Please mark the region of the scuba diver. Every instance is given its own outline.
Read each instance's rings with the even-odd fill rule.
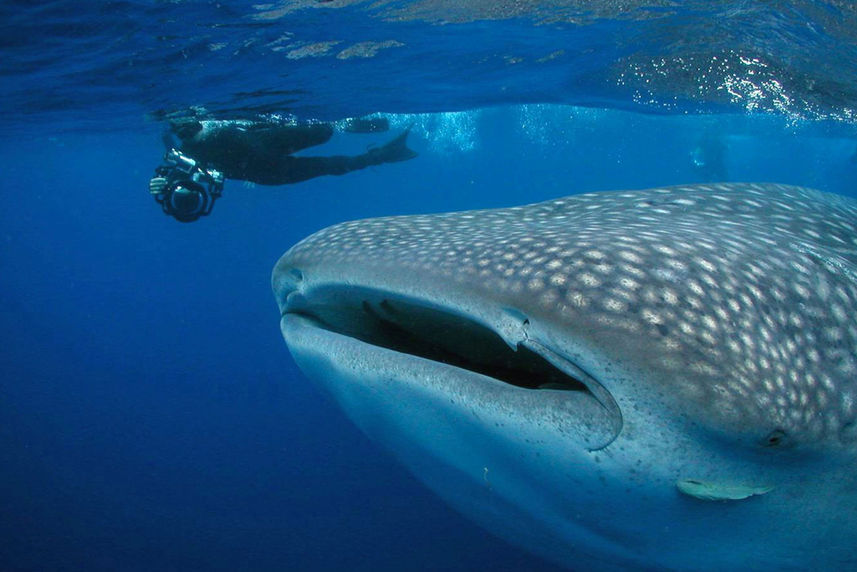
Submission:
[[[410,127],[388,143],[359,155],[314,156],[294,157],[292,153],[327,142],[334,133],[334,124],[318,122],[302,123],[271,121],[182,119],[170,121],[171,132],[165,133],[164,140],[167,150],[163,164],[158,166],[149,184],[149,190],[165,213],[182,222],[191,222],[210,213],[216,200],[221,196],[225,178],[243,180],[264,185],[279,185],[296,183],[324,175],[339,175],[379,164],[403,161],[416,157],[417,153],[407,147],[406,140]],[[346,132],[371,132],[384,131],[388,128],[387,119],[371,119],[347,120],[340,125]],[[176,143],[173,134],[179,138],[180,144]]]

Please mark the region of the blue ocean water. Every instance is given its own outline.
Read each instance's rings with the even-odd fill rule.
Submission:
[[[374,2],[301,0],[267,4],[199,2],[4,2],[0,10],[0,132],[2,294],[0,368],[0,570],[555,570],[554,566],[494,538],[451,510],[370,442],[297,370],[281,338],[269,282],[271,266],[285,249],[314,230],[350,218],[520,204],[586,191],[705,181],[777,181],[857,196],[857,12],[850,2],[753,3],[735,2]],[[227,118],[271,116],[334,120],[368,113],[382,114],[396,133],[413,124],[409,143],[420,155],[414,160],[278,188],[229,181],[211,216],[187,225],[164,216],[147,192],[147,183],[163,154],[164,118],[193,114]],[[305,154],[359,153],[392,134],[337,134],[332,141]]]

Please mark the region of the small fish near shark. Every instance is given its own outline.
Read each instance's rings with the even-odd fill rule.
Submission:
[[[336,224],[307,238],[282,255],[273,272],[273,287],[281,312],[281,333],[300,368],[328,391],[357,426],[393,452],[414,474],[453,506],[498,535],[571,569],[722,570],[857,569],[857,200],[803,188],[771,184],[718,184],[582,194],[521,207],[418,216],[397,216]]]

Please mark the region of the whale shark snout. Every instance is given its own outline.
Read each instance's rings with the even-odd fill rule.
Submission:
[[[457,508],[497,534],[571,568],[755,569],[854,566],[853,546],[857,546],[857,322],[857,205],[849,199],[797,187],[753,184],[727,184],[577,195],[523,207],[433,215],[392,217],[342,223],[313,234],[286,252],[273,271],[284,339],[302,371],[326,389],[360,428],[395,453],[420,479]]]

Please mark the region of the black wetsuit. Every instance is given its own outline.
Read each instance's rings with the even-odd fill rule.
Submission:
[[[356,156],[293,157],[292,153],[327,142],[333,135],[333,127],[326,123],[313,123],[303,124],[226,121],[199,122],[192,121],[173,124],[173,130],[181,140],[181,150],[196,160],[222,172],[226,178],[245,180],[267,185],[277,185],[295,183],[324,175],[340,175],[373,165],[410,159],[417,155],[406,146],[407,131],[385,145]]]

